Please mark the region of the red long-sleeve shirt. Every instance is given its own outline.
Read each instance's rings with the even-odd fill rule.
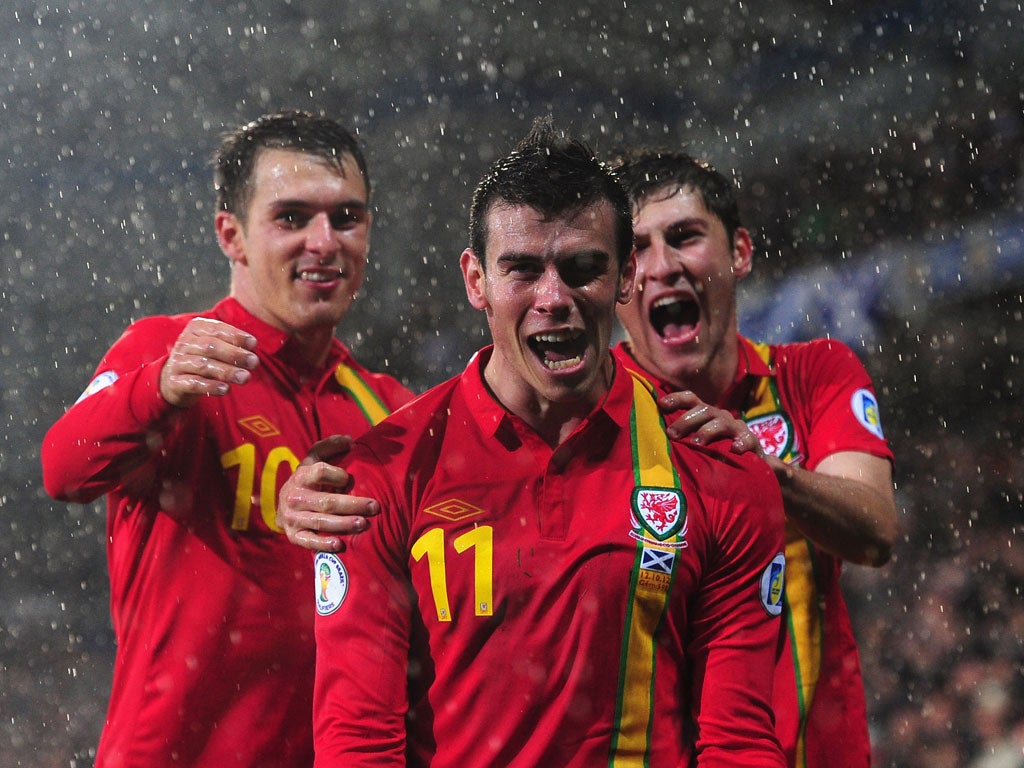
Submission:
[[[781,494],[767,466],[753,455],[736,457],[668,442],[650,392],[637,397],[632,375],[617,366],[611,392],[580,428],[555,450],[492,398],[482,380],[481,359],[475,358],[463,374],[412,402],[358,441],[345,463],[355,481],[354,493],[379,499],[383,511],[368,531],[350,538],[342,555],[318,554],[317,683],[315,706],[316,766],[575,766],[616,765],[687,766],[692,755],[700,766],[783,766],[771,719],[771,678],[781,635],[777,587],[783,546]],[[679,507],[664,487],[644,488],[652,437],[678,472]],[[645,397],[647,420],[638,416],[649,443],[631,435],[631,411]]]
[[[204,398],[187,410],[168,405],[158,393],[159,373],[177,337],[193,315],[150,317],[133,324],[104,357],[86,394],[48,431],[42,449],[44,483],[52,497],[84,503],[108,494],[108,558],[113,623],[117,644],[112,693],[96,766],[295,766],[308,766],[312,760],[313,617],[308,553],[290,544],[274,523],[278,489],[315,440],[332,433],[360,434],[370,428],[363,407],[394,409],[412,396],[397,380],[362,369],[340,342],[334,342],[326,366],[312,371],[302,364],[285,335],[253,317],[231,298],[204,314],[255,335],[260,363],[247,384],[233,387],[229,396]],[[362,403],[340,384],[339,365],[355,372],[381,402]]]
[[[774,707],[779,737],[791,768],[867,768],[871,760],[864,691],[857,647],[841,586],[842,560],[819,548],[788,523],[786,557],[787,645],[780,657],[774,684]],[[740,336],[740,356],[734,384],[717,405],[748,421],[766,452],[812,471],[827,455],[853,450],[893,461],[893,454],[883,435],[875,392],[867,371],[851,349],[841,342],[826,339],[778,345],[758,345]],[[631,356],[627,345],[619,345],[614,352],[623,364],[647,378],[662,395],[678,389],[642,368]]]

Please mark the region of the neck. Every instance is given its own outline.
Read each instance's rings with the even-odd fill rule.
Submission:
[[[587,418],[599,402],[607,395],[614,366],[610,358],[605,362],[600,379],[601,384],[578,396],[568,396],[562,400],[550,400],[532,388],[517,388],[508,384],[509,377],[502,375],[492,356],[484,366],[483,379],[491,393],[505,408],[523,421],[541,437],[549,447],[555,448],[565,441]]]
[[[330,351],[333,338],[333,328],[322,329],[318,328],[314,330],[295,333],[290,336],[289,344],[294,348],[301,359],[313,369],[320,369],[326,361]]]

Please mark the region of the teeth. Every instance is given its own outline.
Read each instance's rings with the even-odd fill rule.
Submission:
[[[543,364],[550,370],[556,371],[579,365],[583,361],[578,355],[573,358],[557,361],[542,360]]]
[[[675,297],[664,297],[653,303],[652,308],[658,308],[666,306],[682,301],[682,299]]]
[[[544,343],[559,343],[569,341],[574,338],[574,334],[568,331],[563,332],[559,332],[540,334],[535,337],[536,341]]]
[[[300,279],[313,282],[328,282],[341,277],[343,273],[339,270],[303,270],[298,273]]]

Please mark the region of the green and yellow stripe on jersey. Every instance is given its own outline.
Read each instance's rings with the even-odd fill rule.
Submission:
[[[625,619],[614,725],[609,762],[610,768],[627,768],[649,765],[654,702],[654,685],[657,647],[655,639],[663,618],[676,571],[676,561],[673,556],[666,583],[653,584],[641,575],[645,550],[677,551],[672,545],[682,539],[681,527],[679,531],[660,544],[638,540]],[[630,422],[635,486],[639,487],[674,489],[678,494],[680,486],[678,474],[671,460],[671,450],[664,423],[650,385],[633,373],[633,403]]]
[[[820,675],[822,663],[823,619],[818,593],[817,566],[814,549],[809,540],[787,518],[786,527],[784,609],[792,652],[799,721],[795,768],[806,768],[806,745],[805,740],[808,712]],[[792,430],[791,421],[783,408],[774,377],[762,376],[752,389],[747,408],[739,416],[746,422],[772,414],[783,415]],[[769,344],[753,344],[758,355],[769,368],[773,366]],[[792,439],[788,442],[786,452],[777,457],[788,463],[798,459]]]
[[[335,371],[335,378],[338,383],[353,399],[371,425],[376,425],[390,414],[390,410],[380,399],[376,393],[354,369],[342,363],[338,365]]]

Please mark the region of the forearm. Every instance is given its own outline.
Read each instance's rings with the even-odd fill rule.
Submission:
[[[879,470],[868,473],[863,480],[828,473],[820,470],[810,471],[789,465],[768,456],[769,462],[780,484],[787,519],[818,546],[849,562],[878,567],[888,562],[898,533],[896,511],[890,483]]]
[[[47,433],[41,449],[44,485],[51,496],[64,501],[88,502],[118,487],[123,487],[146,473],[146,467],[160,461],[164,454],[167,436],[173,428],[174,417],[178,412],[161,399],[158,390],[159,364],[153,364],[121,377],[117,382],[73,406]]]

